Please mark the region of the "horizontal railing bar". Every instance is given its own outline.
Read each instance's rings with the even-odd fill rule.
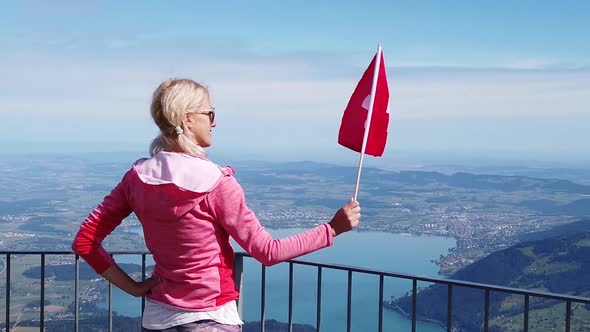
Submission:
[[[554,293],[526,290],[515,288],[451,279],[447,279],[414,275],[378,270],[373,270],[350,266],[334,264],[326,264],[300,260],[289,260],[288,262],[301,265],[330,268],[331,269],[349,271],[372,275],[381,275],[389,277],[441,284],[496,291],[500,292],[544,298],[581,303],[590,304],[590,298],[570,295],[562,295]],[[73,255],[73,251],[10,251],[2,250],[0,255],[38,255],[43,254],[53,255],[68,254]],[[118,255],[131,255],[152,254],[147,251],[113,251],[109,254]],[[252,256],[244,252],[236,252],[235,255],[245,257],[250,257]]]
[[[471,288],[522,295],[529,295],[535,297],[547,298],[565,301],[569,300],[576,302],[590,304],[590,298],[570,295],[562,295],[554,293],[525,290],[516,288],[500,286],[452,279],[447,279],[414,275],[402,273],[391,272],[379,270],[373,270],[350,266],[335,264],[328,264],[299,260],[289,260],[289,262],[296,264],[319,267],[318,266],[332,269],[356,272],[372,275],[381,275],[389,277],[427,282]],[[237,252],[234,254],[244,257],[253,257],[244,252]]]

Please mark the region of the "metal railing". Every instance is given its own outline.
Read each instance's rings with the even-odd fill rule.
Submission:
[[[290,260],[282,264],[288,264],[289,268],[288,311],[288,320],[289,332],[293,329],[293,273],[295,265],[317,267],[317,291],[316,302],[317,306],[316,325],[317,331],[321,330],[322,275],[324,270],[338,270],[347,272],[347,288],[346,330],[351,332],[353,273],[379,276],[378,315],[374,318],[378,320],[378,331],[383,331],[384,287],[385,278],[412,280],[412,307],[411,320],[412,332],[416,332],[416,325],[418,320],[417,309],[418,282],[423,282],[447,285],[447,321],[446,328],[447,332],[452,332],[453,290],[458,287],[483,290],[485,294],[483,332],[489,331],[490,311],[490,292],[497,292],[524,296],[524,313],[523,328],[525,332],[529,331],[530,298],[540,298],[564,301],[566,305],[565,314],[565,331],[569,332],[571,327],[572,303],[590,304],[590,298],[526,290],[458,280],[421,276],[368,269],[343,265],[325,264],[301,260]],[[6,292],[5,305],[5,329],[9,332],[10,322],[11,257],[18,255],[40,255],[40,312],[39,316],[40,330],[44,330],[45,320],[45,281],[46,255],[69,255],[74,256],[75,271],[74,282],[74,332],[79,331],[79,309],[80,257],[69,251],[0,251],[0,257],[5,257]],[[261,272],[260,305],[260,331],[265,332],[266,294],[266,267],[262,265]],[[245,257],[252,257],[245,253],[240,252],[235,254],[234,275],[237,287],[242,290],[243,261]],[[146,277],[146,256],[152,255],[148,252],[130,251],[113,251],[110,255],[141,255],[142,259],[141,273],[143,281]],[[108,293],[108,330],[112,331],[112,290],[109,282]],[[238,309],[241,315],[243,298],[239,298],[238,303]],[[142,312],[145,305],[145,299],[142,298]]]

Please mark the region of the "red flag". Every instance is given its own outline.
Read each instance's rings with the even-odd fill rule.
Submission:
[[[376,61],[377,55],[375,56],[363,75],[352,95],[343,115],[338,138],[338,143],[343,146],[361,153],[366,120],[367,120]],[[387,111],[389,100],[389,92],[385,69],[383,53],[381,51],[377,83],[370,126],[365,150],[365,154],[372,155],[378,157],[382,155],[384,150],[387,138],[387,130],[389,122],[389,114]]]

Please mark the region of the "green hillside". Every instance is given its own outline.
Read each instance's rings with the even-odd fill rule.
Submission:
[[[539,239],[522,243],[494,253],[456,272],[449,278],[460,280],[541,291],[590,297],[590,239],[590,221],[581,221],[574,224],[538,234]],[[483,323],[484,301],[484,291],[455,287],[453,293],[453,325],[460,331],[480,331]],[[523,324],[524,297],[492,292],[490,306],[490,331],[521,331]],[[562,330],[565,319],[565,306],[564,302],[531,298],[531,310],[529,314],[529,326],[533,331]],[[435,285],[420,290],[417,302],[418,318],[437,321],[446,325],[447,309],[447,287],[443,285]],[[590,305],[573,304],[572,331],[590,331]],[[411,312],[411,296],[406,296],[388,303],[388,307],[397,307],[406,312]]]

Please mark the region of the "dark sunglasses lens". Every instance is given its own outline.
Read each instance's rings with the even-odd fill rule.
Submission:
[[[209,114],[210,122],[213,123],[215,119],[215,111],[210,111]]]

